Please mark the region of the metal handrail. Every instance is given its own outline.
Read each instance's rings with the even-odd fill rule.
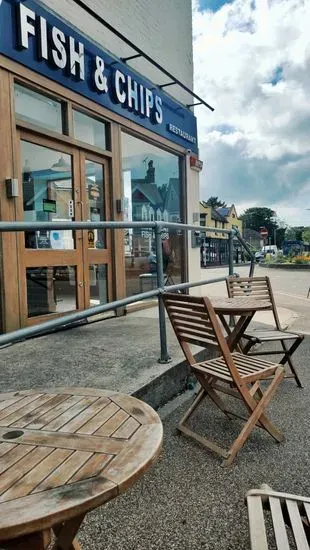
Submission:
[[[49,320],[38,325],[22,328],[0,336],[0,346],[7,345],[57,329],[96,315],[120,308],[136,302],[157,296],[158,300],[159,316],[160,348],[160,354],[159,363],[166,363],[171,361],[167,346],[166,323],[163,295],[165,292],[183,290],[218,282],[225,281],[226,277],[215,278],[207,280],[183,283],[165,286],[164,281],[162,246],[161,232],[165,228],[177,229],[185,231],[206,232],[214,232],[215,228],[186,224],[159,221],[149,222],[61,222],[53,222],[0,222],[0,232],[13,232],[61,229],[77,230],[82,229],[117,229],[140,228],[152,228],[155,232],[156,252],[157,288],[152,290],[104,304],[96,306]],[[254,270],[255,258],[247,244],[236,229],[229,230],[221,229],[222,233],[228,234],[229,244],[229,275],[233,275],[234,270],[233,261],[233,238],[237,238],[251,258],[250,275]]]

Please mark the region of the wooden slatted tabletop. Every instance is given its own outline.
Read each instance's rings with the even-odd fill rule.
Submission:
[[[235,297],[231,298],[227,297],[210,297],[211,302],[214,309],[217,313],[236,315],[240,315],[248,312],[270,310],[272,306],[271,302],[267,299],[263,300],[252,297],[243,296],[241,297]]]
[[[61,388],[53,390],[37,390],[14,392],[0,395],[0,540],[5,540],[45,529],[85,513],[118,495],[129,487],[159,455],[162,443],[162,424],[156,412],[148,405],[132,397],[110,391],[80,388]]]

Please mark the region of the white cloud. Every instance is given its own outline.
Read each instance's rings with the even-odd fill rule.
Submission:
[[[310,46],[309,38],[310,16],[310,2],[301,0],[236,0],[231,4],[226,4],[216,12],[199,12],[198,0],[194,0],[193,24],[194,34],[195,90],[217,109],[212,113],[200,106],[196,111],[199,129],[200,155],[207,165],[202,176],[202,199],[214,194],[229,202],[253,204],[273,207],[291,223],[299,224],[301,215],[310,224],[310,212],[305,212],[305,208],[310,206]],[[272,84],[277,73],[281,78],[276,84]]]

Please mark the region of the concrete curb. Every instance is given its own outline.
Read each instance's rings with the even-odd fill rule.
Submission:
[[[310,265],[302,264],[262,264],[264,265],[259,264],[258,263],[259,267],[268,268],[278,269],[291,270],[310,270]]]
[[[185,360],[167,369],[166,371],[132,393],[132,395],[142,400],[152,406],[155,410],[165,405],[178,395],[193,387],[196,381],[195,377],[191,373],[187,362]],[[216,351],[212,349],[208,350],[206,349],[197,353],[195,356],[198,362],[209,359],[216,356]]]

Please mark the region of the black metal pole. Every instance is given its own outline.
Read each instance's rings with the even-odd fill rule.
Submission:
[[[239,231],[235,231],[235,234],[237,238],[248,254],[251,260],[250,270],[249,273],[249,277],[252,277],[254,273],[255,265],[255,257],[253,253],[250,248],[246,242],[240,234]]]
[[[165,308],[162,294],[159,294],[158,297],[159,320],[160,342],[160,357],[158,360],[159,363],[167,363],[171,361],[171,357],[169,355],[167,347],[166,319],[165,316]],[[157,285],[159,289],[164,289],[163,257],[162,250],[162,241],[161,234],[162,230],[160,225],[156,225],[155,229],[156,247],[156,256],[157,260],[156,264],[157,270]]]
[[[233,276],[234,272],[233,255],[233,243],[234,233],[235,232],[231,231],[228,238],[229,240],[229,276]]]

